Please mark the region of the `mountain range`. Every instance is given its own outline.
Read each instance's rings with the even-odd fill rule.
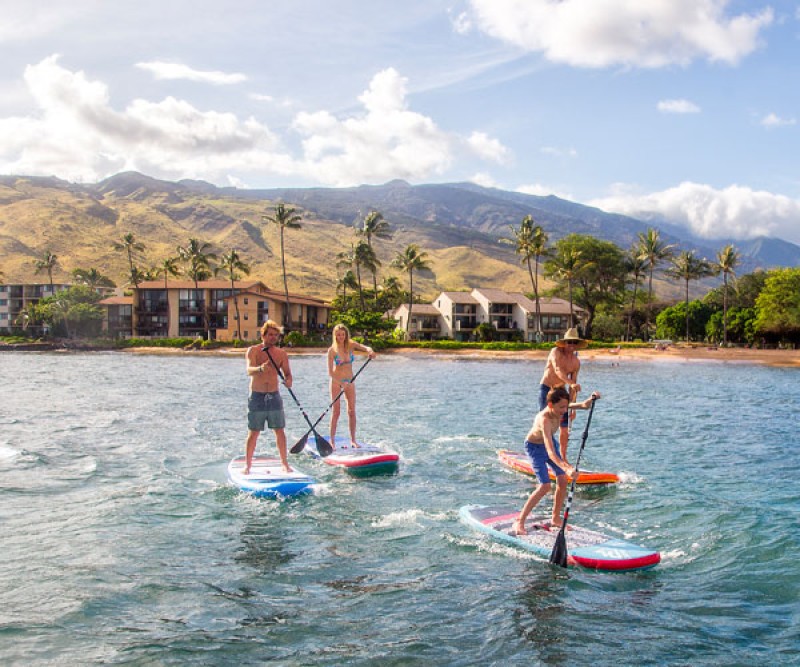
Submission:
[[[800,246],[778,239],[761,237],[750,241],[704,240],[691,236],[684,228],[664,222],[654,223],[616,214],[555,197],[522,194],[465,183],[412,185],[400,180],[381,185],[340,188],[243,189],[220,187],[197,180],[166,181],[127,171],[95,184],[72,183],[53,177],[0,176],[0,269],[6,282],[46,282],[47,276],[35,275],[35,261],[49,250],[60,260],[53,280],[65,280],[73,268],[95,268],[123,285],[128,273],[126,257],[111,246],[129,232],[146,246],[137,263],[143,268],[157,265],[192,237],[209,243],[219,256],[234,247],[251,269],[250,275],[277,289],[281,284],[280,243],[277,228],[263,220],[280,200],[302,214],[301,229],[284,233],[289,289],[331,300],[338,278],[337,255],[349,249],[355,238],[353,224],[372,210],[380,211],[392,229],[392,238],[372,241],[382,265],[379,276],[396,275],[405,286],[405,277],[388,267],[395,254],[414,242],[427,254],[431,269],[414,275],[415,293],[431,298],[441,290],[462,290],[482,286],[530,292],[530,280],[512,246],[498,241],[509,236],[527,214],[548,233],[550,244],[571,233],[588,234],[628,249],[649,226],[658,227],[664,241],[712,259],[728,241],[734,244],[743,257],[737,274],[778,266],[800,266]],[[682,287],[661,278],[656,288],[663,298],[679,298]]]

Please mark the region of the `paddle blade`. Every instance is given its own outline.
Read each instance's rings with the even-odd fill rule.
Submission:
[[[562,525],[554,544],[549,561],[552,564],[565,568],[567,567],[567,559],[568,555],[565,534],[565,525]]]
[[[325,457],[330,455],[334,451],[333,448],[329,442],[319,434],[315,432],[315,439],[317,450],[321,457]]]
[[[308,433],[306,433],[293,445],[289,451],[293,454],[297,454],[303,450],[307,443],[308,437]]]

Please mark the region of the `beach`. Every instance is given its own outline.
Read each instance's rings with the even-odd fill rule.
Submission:
[[[603,348],[590,348],[579,351],[582,360],[622,365],[627,361],[646,361],[657,362],[666,360],[691,362],[702,361],[714,361],[728,363],[744,363],[765,365],[773,367],[800,367],[800,350],[741,348],[721,348],[710,346],[674,344],[660,350],[653,347],[623,348],[615,353],[613,349]],[[379,351],[379,355],[430,355],[487,358],[492,359],[546,359],[550,350],[517,350],[513,351],[499,350],[459,349],[443,350],[411,347],[390,349]],[[213,350],[185,350],[173,348],[136,347],[124,351],[137,354],[244,355],[245,348],[225,348]],[[287,348],[289,355],[323,354],[326,348]]]

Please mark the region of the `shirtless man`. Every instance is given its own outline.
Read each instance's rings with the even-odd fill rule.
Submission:
[[[248,402],[248,434],[246,444],[246,461],[244,475],[249,474],[258,438],[265,425],[275,432],[277,448],[284,471],[291,472],[287,457],[287,445],[285,431],[285,417],[282,400],[279,390],[279,379],[275,364],[281,369],[287,388],[292,387],[292,377],[288,357],[283,349],[275,347],[280,335],[279,325],[269,319],[261,328],[262,343],[249,347],[246,354],[247,373],[250,377],[250,390]]]
[[[577,378],[580,367],[580,361],[576,353],[577,349],[584,349],[587,345],[586,341],[580,338],[576,328],[570,328],[556,344],[549,354],[544,372],[540,381],[539,410],[543,410],[546,406],[548,393],[552,388],[568,386],[570,399],[574,401],[581,389],[581,385],[577,383]],[[561,451],[566,458],[569,434],[569,416],[565,413],[560,426],[559,439]]]
[[[561,510],[566,494],[567,476],[571,479],[578,473],[561,454],[553,435],[563,416],[571,409],[589,409],[594,398],[601,398],[597,391],[588,399],[581,403],[569,403],[569,392],[562,386],[549,391],[547,398],[547,407],[536,415],[531,428],[526,437],[525,447],[538,481],[539,485],[530,495],[512,528],[518,536],[527,534],[524,524],[531,511],[550,490],[551,486],[548,470],[548,464],[556,476],[556,488],[551,519],[551,527],[560,527],[562,523]]]

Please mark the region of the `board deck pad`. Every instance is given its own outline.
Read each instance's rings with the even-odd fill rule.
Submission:
[[[660,553],[648,548],[592,530],[568,524],[565,534],[568,554],[568,565],[600,570],[624,571],[650,568],[660,562]],[[516,535],[511,528],[519,513],[518,507],[498,506],[468,505],[459,509],[459,516],[464,523],[486,534],[495,540],[531,551],[548,559],[560,529],[550,526],[548,517],[531,515],[526,522],[527,535]]]
[[[359,447],[351,447],[350,438],[346,436],[337,435],[335,439],[335,449],[331,454],[325,457],[321,457],[316,448],[314,436],[310,437],[307,447],[308,452],[316,458],[320,458],[328,465],[343,467],[350,472],[356,473],[372,471],[376,472],[380,470],[386,472],[396,471],[399,465],[400,457],[398,453],[385,448],[358,441]],[[334,443],[328,438],[328,442]]]
[[[288,473],[284,471],[278,457],[257,455],[253,457],[249,475],[244,475],[245,456],[241,455],[232,459],[228,465],[227,472],[229,481],[242,490],[258,497],[288,497],[311,492],[316,482],[313,478],[292,466],[292,472]]]
[[[506,449],[502,449],[497,451],[498,458],[502,464],[511,469],[530,476],[534,476],[534,472],[529,458],[526,453]],[[576,483],[580,485],[592,485],[613,484],[617,483],[621,480],[617,474],[610,472],[602,472],[586,470],[580,470]],[[555,481],[555,476],[550,469],[549,474],[551,481]]]

